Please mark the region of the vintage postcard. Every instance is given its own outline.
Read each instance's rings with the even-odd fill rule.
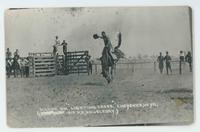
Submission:
[[[7,122],[9,127],[17,128],[38,127],[57,127],[80,126],[104,126],[127,125],[154,125],[158,124],[165,125],[187,125],[193,123],[194,119],[193,86],[193,60],[192,37],[192,11],[190,7],[184,6],[156,6],[154,7],[105,7],[39,8],[11,8],[5,11],[5,57],[6,70]]]

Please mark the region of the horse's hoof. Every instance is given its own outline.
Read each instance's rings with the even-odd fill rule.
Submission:
[[[108,84],[110,84],[112,80],[110,79],[107,80]]]

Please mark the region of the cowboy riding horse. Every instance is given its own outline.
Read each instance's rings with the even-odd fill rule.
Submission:
[[[115,69],[116,65],[116,64],[120,58],[124,58],[125,55],[124,54],[119,48],[121,45],[121,40],[122,42],[121,36],[122,36],[120,32],[118,35],[118,45],[113,49],[111,42],[109,38],[104,31],[100,34],[103,36],[100,36],[96,34],[93,35],[94,40],[95,39],[99,39],[97,38],[103,39],[105,45],[103,49],[102,56],[100,58],[102,68],[102,72],[103,78],[104,76],[109,84],[113,79],[113,70]]]

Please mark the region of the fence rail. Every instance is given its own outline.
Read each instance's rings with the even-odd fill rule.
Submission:
[[[129,71],[134,72],[144,70],[146,69],[151,71],[154,72],[158,71],[158,62],[154,61],[143,61],[139,62],[135,61],[128,61],[130,62],[126,61],[128,62],[120,62],[116,64],[116,69],[114,70],[127,69]],[[187,70],[189,69],[185,69],[187,64],[186,62],[182,62],[181,64],[182,64],[180,68],[180,61],[178,60],[172,60],[171,63],[172,70],[179,74],[181,72],[180,69],[181,67],[181,70]],[[96,61],[92,63],[93,67],[92,68],[93,72],[96,73],[96,74],[101,72],[101,65],[100,61]],[[165,64],[164,62],[164,66],[165,68]]]

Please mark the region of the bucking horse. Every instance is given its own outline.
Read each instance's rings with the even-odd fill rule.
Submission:
[[[93,35],[93,38],[96,39],[103,39],[105,45],[102,52],[102,56],[100,58],[102,69],[102,74],[103,76],[107,81],[109,84],[113,79],[113,71],[116,67],[116,64],[120,58],[124,58],[125,55],[124,54],[119,48],[120,48],[122,40],[122,36],[120,32],[118,34],[118,42],[117,46],[113,48],[113,47],[109,38],[104,31],[103,31],[100,36],[96,34]]]

